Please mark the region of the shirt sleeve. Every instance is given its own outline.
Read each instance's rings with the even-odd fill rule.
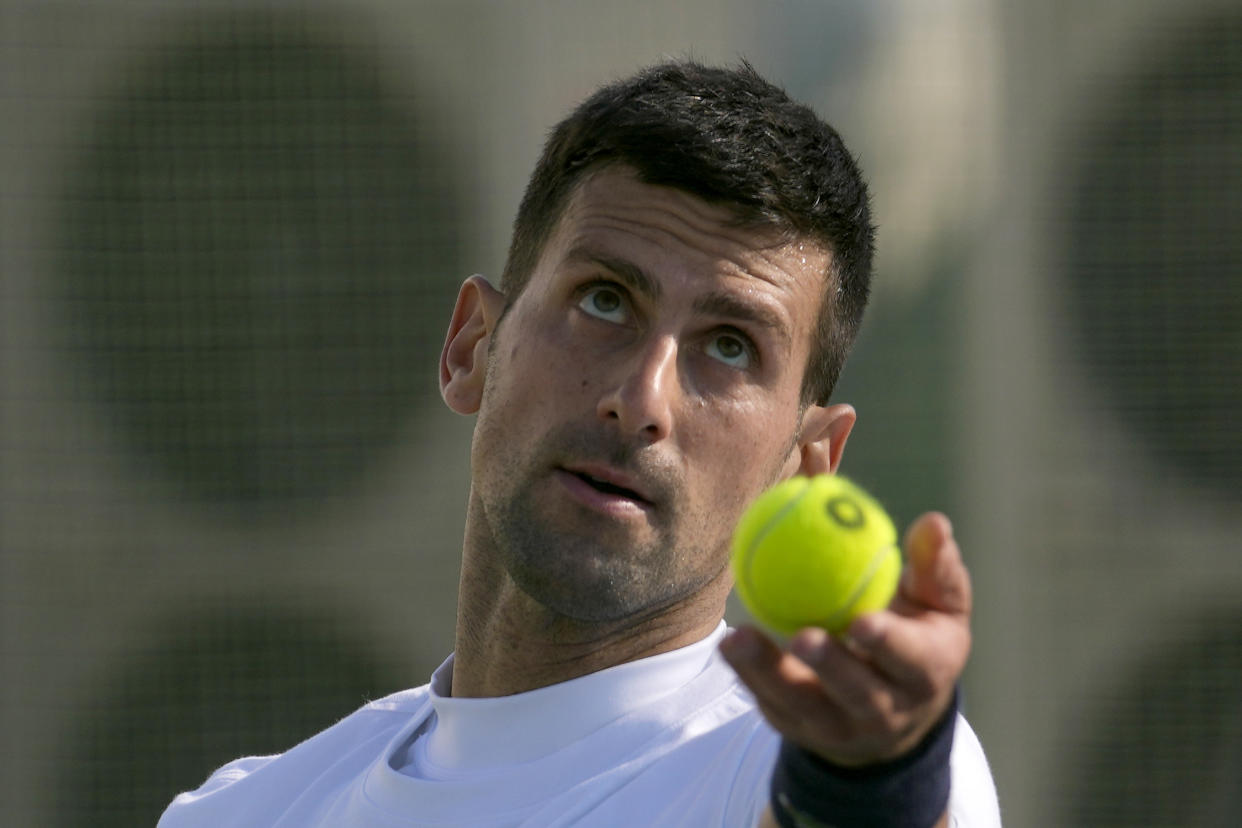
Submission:
[[[956,726],[954,742],[950,757],[951,773],[951,786],[949,808],[949,824],[955,828],[1002,828],[998,798],[993,778],[980,742],[964,717],[959,714]]]

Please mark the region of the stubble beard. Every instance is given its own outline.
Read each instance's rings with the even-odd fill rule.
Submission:
[[[701,539],[686,537],[682,483],[671,469],[643,459],[641,452],[588,428],[564,425],[550,433],[522,460],[508,453],[504,458],[494,458],[493,481],[503,481],[503,491],[480,491],[482,513],[495,553],[516,586],[554,616],[583,623],[602,624],[652,615],[701,589],[720,569],[705,573],[685,562],[707,562],[725,557],[719,550],[708,551],[696,542]],[[658,499],[646,532],[630,521],[620,522],[574,504],[567,498],[558,502],[553,512],[539,494],[559,499],[553,469],[561,458],[599,460],[636,474],[648,489],[658,490]]]
[[[520,493],[489,515],[498,551],[511,578],[520,589],[555,616],[575,621],[593,623],[613,622],[643,614],[672,601],[677,592],[668,564],[672,555],[664,538],[640,544],[601,531],[590,537],[577,527],[571,530],[556,526],[538,516],[527,493]]]

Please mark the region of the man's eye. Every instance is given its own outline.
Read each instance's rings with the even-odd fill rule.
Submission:
[[[628,319],[623,298],[617,290],[606,285],[599,285],[589,289],[578,302],[578,307],[589,315],[609,321],[623,323]]]
[[[740,368],[750,367],[750,350],[747,343],[739,336],[731,334],[720,334],[710,340],[707,347],[708,355],[733,367]]]

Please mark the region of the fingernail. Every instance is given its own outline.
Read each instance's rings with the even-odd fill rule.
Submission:
[[[952,521],[948,517],[942,513],[941,515],[944,520],[946,534],[946,538],[950,539],[954,538],[954,529]]]

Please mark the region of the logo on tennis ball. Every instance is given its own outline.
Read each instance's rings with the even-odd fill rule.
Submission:
[[[737,525],[733,538],[731,561],[738,595],[756,621],[785,636],[807,626],[817,626],[839,634],[858,615],[886,607],[895,591],[902,567],[895,526],[881,505],[857,485],[837,474],[812,477],[795,476],[767,490],[751,504]]]

